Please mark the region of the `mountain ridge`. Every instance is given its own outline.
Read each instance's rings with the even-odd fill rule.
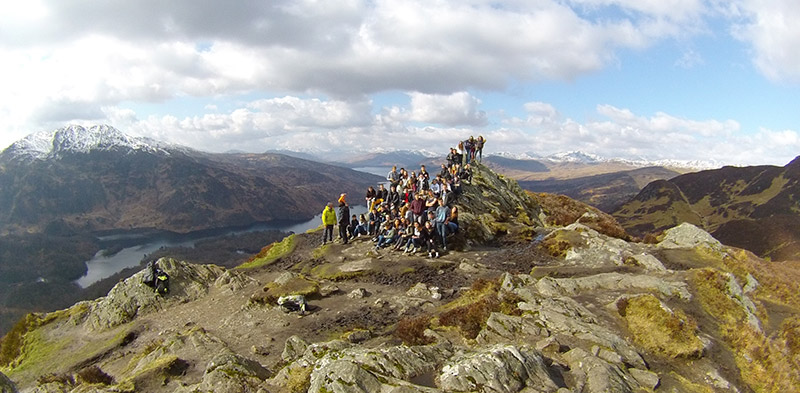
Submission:
[[[749,249],[759,255],[783,260],[800,258],[800,234],[796,230],[800,224],[800,171],[796,171],[800,160],[796,159],[783,167],[769,166],[735,167],[729,166],[718,169],[686,174],[650,183],[635,197],[611,214],[631,233],[640,236],[650,232],[657,232],[687,222],[704,228],[726,244]],[[752,239],[762,239],[758,243]]]

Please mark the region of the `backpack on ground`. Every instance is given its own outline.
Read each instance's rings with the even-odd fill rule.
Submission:
[[[304,314],[307,310],[307,305],[304,295],[289,295],[279,297],[277,303],[281,308],[285,312],[299,311]]]

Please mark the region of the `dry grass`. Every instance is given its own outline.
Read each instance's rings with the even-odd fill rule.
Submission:
[[[421,315],[419,316],[411,317],[402,319],[397,323],[394,335],[408,345],[424,345],[432,343],[433,339],[424,335],[424,331],[430,326],[431,316],[427,315]]]
[[[756,392],[777,392],[800,391],[800,317],[795,316],[784,321],[778,331],[769,338],[742,321],[745,317],[743,309],[727,294],[727,279],[724,274],[714,269],[703,269],[694,272],[692,281],[696,289],[698,299],[708,314],[714,317],[718,323],[721,336],[730,345],[743,380]],[[773,279],[774,288],[782,288],[789,283],[779,279],[772,274],[760,276]],[[793,297],[789,296],[787,302],[794,303]]]
[[[565,196],[545,193],[539,193],[527,192],[542,208],[547,217],[547,225],[564,226],[577,222],[579,222],[605,235],[613,237],[628,240],[629,236],[621,225],[611,216],[593,207]]]
[[[516,304],[522,300],[517,295],[501,290],[499,282],[479,279],[475,281],[470,289],[456,300],[445,306],[446,310],[439,315],[439,324],[445,326],[454,326],[460,329],[464,337],[474,339],[478,335],[485,325],[487,320],[492,312],[499,312],[510,315],[522,315]]]
[[[618,308],[620,313],[625,319],[636,343],[654,353],[670,357],[696,357],[702,354],[703,344],[697,336],[697,323],[680,310],[668,310],[654,295],[641,295],[618,302]]]
[[[79,384],[96,384],[109,385],[113,383],[113,378],[109,375],[103,372],[98,366],[94,365],[83,369],[76,374],[76,379]]]

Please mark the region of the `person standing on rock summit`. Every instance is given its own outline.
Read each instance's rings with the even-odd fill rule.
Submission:
[[[337,220],[336,213],[333,208],[333,203],[329,202],[324,209],[322,213],[322,221],[324,226],[323,241],[323,246],[329,241],[333,242],[333,228]]]
[[[338,215],[339,231],[339,237],[342,241],[343,245],[348,243],[348,237],[347,228],[349,225],[350,215],[350,211],[349,207],[346,202],[346,194],[342,193],[339,199]]]

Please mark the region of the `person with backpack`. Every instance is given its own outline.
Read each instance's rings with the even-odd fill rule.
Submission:
[[[479,158],[479,162],[482,162],[482,151],[486,141],[486,139],[481,135],[480,134],[477,140],[475,148],[477,152]]]
[[[322,221],[324,226],[323,241],[323,245],[327,244],[328,241],[333,242],[333,228],[337,221],[336,217],[336,213],[333,208],[333,203],[329,202],[324,209],[322,213]]]

